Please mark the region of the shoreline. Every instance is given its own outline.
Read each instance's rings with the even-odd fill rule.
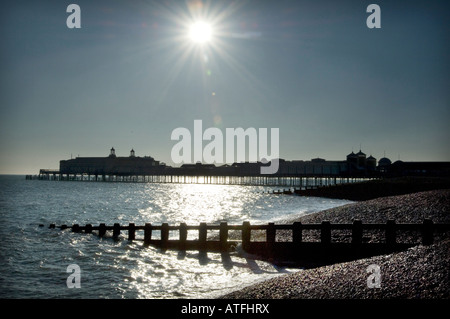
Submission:
[[[369,298],[386,299],[405,298],[450,299],[450,284],[448,280],[450,276],[450,238],[448,233],[441,236],[436,236],[434,244],[427,246],[417,245],[405,251],[314,268],[301,270],[291,274],[284,275],[246,287],[220,297],[226,299],[276,299],[280,298],[323,299],[364,299]],[[350,222],[354,219],[359,219],[366,223],[382,223],[392,218],[399,223],[421,223],[424,218],[430,218],[436,223],[450,223],[450,189],[441,189],[402,195],[382,197],[375,199],[353,203],[308,215],[293,218],[285,221],[290,222],[299,221],[305,223],[314,223],[328,220],[333,223],[345,223]],[[379,265],[381,270],[381,288],[373,289],[367,287],[367,267],[373,264]],[[399,235],[399,241],[412,239],[406,235]],[[280,234],[281,238],[291,234]]]
[[[450,189],[450,178],[446,177],[416,177],[412,176],[408,177],[386,178],[354,183],[348,183],[324,187],[320,187],[315,189],[296,190],[295,193],[300,196],[321,197],[336,199],[342,199],[354,201],[364,201],[384,197],[409,194],[419,192],[441,189]]]

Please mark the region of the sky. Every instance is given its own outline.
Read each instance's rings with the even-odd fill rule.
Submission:
[[[225,128],[279,128],[279,156],[287,160],[308,160],[318,157],[330,160],[344,160],[347,154],[360,150],[379,159],[385,156],[394,161],[450,161],[449,131],[450,107],[450,35],[448,14],[450,7],[449,1],[286,1],[280,0],[216,1],[113,1],[31,1],[9,0],[2,3],[0,15],[0,174],[37,174],[41,168],[58,168],[60,160],[78,156],[106,157],[113,146],[118,156],[128,156],[132,147],[138,156],[150,156],[172,166],[171,151],[177,141],[171,140],[172,130],[182,127],[194,132],[194,120],[202,120],[203,128],[216,127],[225,132]],[[189,27],[199,19],[211,25],[212,39],[202,45],[189,38]],[[370,14],[366,10],[371,2],[380,6],[381,28],[368,28],[366,21]],[[81,28],[68,28],[66,21],[70,14],[65,10],[73,2],[80,7]]]

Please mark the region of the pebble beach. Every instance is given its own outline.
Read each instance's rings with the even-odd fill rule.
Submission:
[[[450,238],[448,232],[435,236],[434,244],[427,246],[420,245],[420,240],[417,245],[405,251],[362,259],[320,267],[302,270],[255,284],[233,292],[222,297],[228,299],[372,299],[448,299],[450,295],[450,287],[449,283],[450,275]],[[450,189],[442,189],[408,194],[404,195],[383,197],[354,203],[312,214],[291,219],[282,222],[319,223],[325,219],[333,223],[351,223],[354,219],[358,219],[365,223],[384,223],[391,218],[398,223],[422,223],[425,218],[430,218],[435,223],[450,223]],[[368,275],[367,268],[371,265],[378,265],[380,269],[380,288],[368,288]],[[416,240],[411,234],[397,234],[398,241],[407,241]],[[367,234],[366,241],[377,240],[377,234]],[[279,234],[276,240],[283,240],[282,236],[290,236],[290,234]],[[314,239],[305,237],[304,241]]]

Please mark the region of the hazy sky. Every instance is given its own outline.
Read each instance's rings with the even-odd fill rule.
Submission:
[[[450,161],[450,131],[448,127],[450,116],[450,55],[449,1],[283,1],[277,0],[217,1],[26,1],[10,0],[2,3],[0,18],[1,51],[0,102],[0,173],[36,174],[40,168],[59,168],[59,160],[77,156],[107,156],[113,145],[118,156],[128,156],[132,147],[138,156],[150,155],[171,165],[170,152],[176,141],[171,141],[171,131],[180,126],[193,131],[194,120],[203,119],[203,128],[280,128],[280,157],[288,160],[318,157],[341,161],[349,152],[362,150],[378,159],[384,154],[393,160],[418,161]],[[187,36],[190,25],[200,18],[212,24],[213,39],[205,45],[196,44]],[[81,7],[81,29],[68,29],[66,7],[73,2]],[[381,7],[381,29],[368,29],[366,7],[373,2]]]

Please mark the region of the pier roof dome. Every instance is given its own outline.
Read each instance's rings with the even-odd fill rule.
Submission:
[[[385,157],[384,157],[380,159],[378,163],[379,166],[386,166],[391,164],[392,163],[391,160]]]

